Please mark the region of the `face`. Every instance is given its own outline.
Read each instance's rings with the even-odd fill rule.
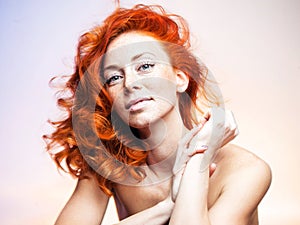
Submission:
[[[151,36],[142,33],[134,32],[129,32],[121,35],[112,42],[109,46],[105,56],[104,67],[104,80],[107,90],[113,101],[113,111],[119,115],[121,119],[131,126],[137,128],[143,128],[148,126],[156,121],[165,117],[169,114],[177,110],[178,104],[178,100],[177,95],[178,91],[178,75],[171,65],[168,55],[159,41]]]

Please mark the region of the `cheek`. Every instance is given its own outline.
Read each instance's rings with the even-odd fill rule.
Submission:
[[[124,100],[122,96],[123,95],[116,95],[114,99],[112,105],[112,117],[118,116],[119,117],[124,121],[127,122],[129,117],[129,112],[126,110],[125,109]],[[114,121],[116,121],[113,118],[111,119]]]
[[[112,101],[112,111],[117,112],[119,114],[123,112],[124,110],[124,101],[123,96],[120,89],[116,87],[113,87],[108,89],[108,93]]]
[[[170,104],[174,105],[177,98],[176,97],[176,84],[171,80],[163,78],[157,77],[153,77],[150,83],[148,83],[148,90],[151,90],[153,96],[155,96],[169,103]]]
[[[120,90],[121,92],[120,88],[119,88],[116,86],[112,87],[111,87],[107,89],[107,93],[108,93],[113,103],[118,100],[118,98],[120,95]]]

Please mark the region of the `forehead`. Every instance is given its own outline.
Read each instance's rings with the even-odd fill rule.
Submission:
[[[131,63],[140,57],[149,57],[159,61],[164,62],[169,64],[169,57],[163,46],[163,42],[162,42],[151,36],[143,33],[135,32],[128,32],[130,33],[125,33],[121,35],[111,42],[109,46],[105,55],[105,60],[104,65],[117,64],[121,64],[126,65]]]

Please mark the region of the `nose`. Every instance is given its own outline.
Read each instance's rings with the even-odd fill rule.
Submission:
[[[124,87],[125,93],[130,93],[134,91],[134,90],[138,90],[141,89],[140,78],[137,73],[135,73],[131,67],[128,67],[124,69],[125,77],[124,83]]]

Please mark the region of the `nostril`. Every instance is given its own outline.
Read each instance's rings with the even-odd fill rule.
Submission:
[[[127,95],[132,92],[130,91],[129,90],[126,86],[125,86],[123,90],[124,90],[124,94]]]
[[[125,83],[124,87],[124,91],[125,95],[126,93],[130,93],[136,90],[140,90],[142,86],[138,83],[137,82],[133,82],[135,83],[127,84]]]

